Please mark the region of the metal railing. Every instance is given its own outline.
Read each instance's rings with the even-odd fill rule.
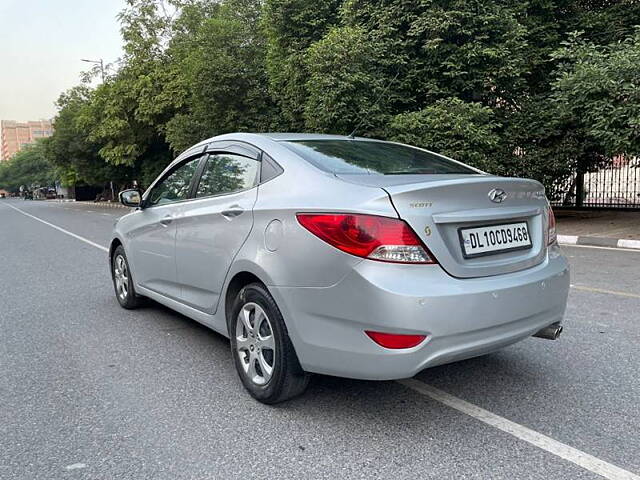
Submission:
[[[574,172],[571,177],[558,183],[550,194],[552,205],[557,206],[572,207],[640,209],[640,158],[627,159],[623,158],[615,158],[610,166],[589,172]]]

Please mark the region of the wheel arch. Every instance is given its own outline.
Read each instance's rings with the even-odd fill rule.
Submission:
[[[122,241],[117,237],[116,237],[111,241],[109,249],[109,256],[110,262],[113,257],[113,255],[117,247],[123,245]]]
[[[254,273],[243,270],[234,274],[227,286],[224,297],[224,307],[225,321],[228,321],[233,307],[233,303],[236,296],[242,288],[252,283],[260,283],[268,290],[267,284]]]
[[[231,311],[234,305],[234,300],[239,291],[244,287],[252,283],[260,283],[273,299],[282,316],[282,320],[294,346],[294,351],[300,337],[295,329],[295,325],[290,320],[290,313],[288,310],[287,305],[283,304],[283,299],[276,294],[277,289],[271,281],[269,275],[257,265],[251,262],[245,262],[230,275],[230,279],[227,284],[218,306],[219,315],[224,314],[224,319],[228,336],[232,333],[228,331],[229,327]]]

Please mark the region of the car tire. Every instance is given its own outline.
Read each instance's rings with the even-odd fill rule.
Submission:
[[[136,293],[133,280],[126,255],[123,246],[121,245],[115,249],[111,259],[111,271],[116,297],[121,307],[128,309],[134,309],[140,306],[141,302],[141,297]]]
[[[310,375],[301,368],[281,313],[273,298],[261,283],[253,283],[242,288],[236,297],[228,321],[231,350],[237,372],[244,386],[253,398],[265,404],[275,404],[292,398],[302,393],[309,383]]]

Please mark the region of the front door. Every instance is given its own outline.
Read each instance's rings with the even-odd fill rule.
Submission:
[[[182,288],[182,302],[207,313],[215,313],[227,273],[234,258],[247,238],[253,225],[253,207],[257,198],[257,187],[260,163],[257,159],[247,157],[234,153],[217,153],[208,156],[195,192],[195,198],[183,206],[177,226],[176,247],[176,256],[178,272],[178,280]]]
[[[132,232],[129,241],[128,251],[137,283],[143,287],[171,298],[179,298],[180,288],[176,280],[175,244],[177,228],[177,216],[184,201],[188,200],[192,183],[200,158],[196,158],[179,165],[153,186],[145,198],[144,208],[137,211],[136,227]]]

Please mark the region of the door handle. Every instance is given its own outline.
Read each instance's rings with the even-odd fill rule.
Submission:
[[[240,215],[244,212],[244,210],[241,206],[237,205],[232,205],[234,206],[230,206],[228,209],[221,211],[221,215],[230,220]]]
[[[167,226],[172,223],[173,219],[172,217],[168,216],[167,216],[160,220],[161,225],[166,226]]]

